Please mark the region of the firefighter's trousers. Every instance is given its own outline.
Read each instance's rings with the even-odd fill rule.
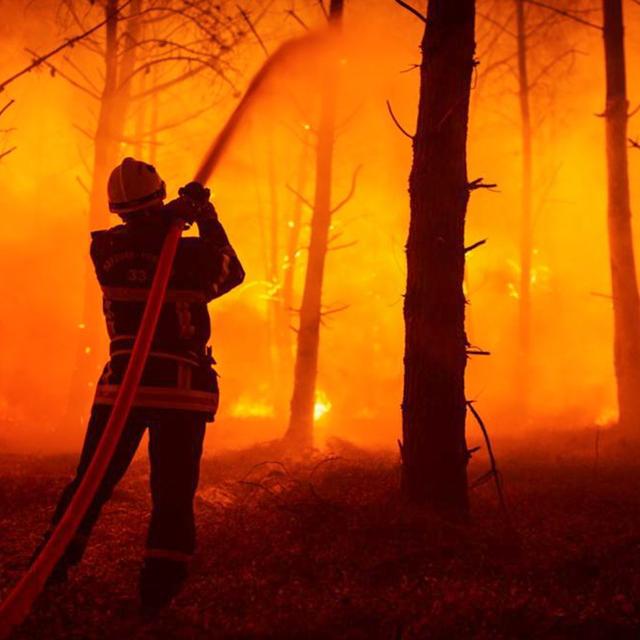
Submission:
[[[104,504],[109,498],[130,464],[146,429],[149,429],[150,480],[152,499],[152,512],[146,546],[146,557],[187,562],[195,549],[195,528],[193,502],[198,482],[206,418],[204,414],[179,410],[133,408],[104,479],[93,501],[63,559],[70,566],[80,561],[90,533]],[[76,475],[63,491],[52,520],[52,527],[60,520],[87,469],[110,415],[111,406],[95,405],[92,411]]]

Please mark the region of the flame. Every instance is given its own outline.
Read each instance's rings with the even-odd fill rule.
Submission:
[[[269,418],[274,417],[275,413],[273,405],[261,399],[252,398],[247,394],[242,394],[234,405],[230,408],[230,416],[238,418]]]
[[[549,282],[551,271],[549,266],[544,264],[531,266],[529,278],[531,289],[536,288],[547,291]],[[520,299],[520,292],[518,283],[515,281],[509,281],[507,284],[507,292],[509,297],[518,300]],[[507,263],[516,278],[519,279],[521,272],[521,267],[519,263],[513,260],[508,260]],[[535,248],[532,255],[538,255],[539,251]]]
[[[330,412],[332,408],[332,404],[325,392],[321,390],[317,390],[314,408],[314,421],[318,421],[325,415]]]
[[[605,427],[610,426],[618,422],[618,410],[613,407],[606,407],[601,410],[598,416],[595,421],[595,425],[599,427]]]

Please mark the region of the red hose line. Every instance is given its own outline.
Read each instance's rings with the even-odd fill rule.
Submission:
[[[128,366],[122,382],[106,427],[89,466],[62,518],[33,564],[0,606],[0,638],[6,638],[27,616],[34,601],[42,590],[48,577],[71,541],[93,500],[112,458],[136,395],[153,339],[167,288],[178,243],[184,227],[184,221],[177,219],[171,226],[162,247],[152,285]]]

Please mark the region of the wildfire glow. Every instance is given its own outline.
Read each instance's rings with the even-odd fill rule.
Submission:
[[[618,418],[618,413],[617,409],[611,407],[607,407],[602,410],[598,416],[595,421],[596,426],[601,427],[611,426],[617,422]]]
[[[314,420],[318,421],[332,409],[332,404],[328,398],[325,392],[321,390],[316,390],[316,398],[314,408]]]
[[[241,395],[237,402],[231,407],[230,416],[237,418],[271,418],[275,415],[274,407],[266,401],[252,398],[247,395]]]

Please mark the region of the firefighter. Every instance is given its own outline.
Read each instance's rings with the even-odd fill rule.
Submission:
[[[209,346],[210,326],[207,304],[243,282],[244,272],[209,199],[209,190],[194,182],[181,189],[181,197],[165,206],[166,187],[153,166],[127,157],[110,175],[108,186],[110,210],[120,216],[125,224],[92,233],[91,256],[103,296],[103,309],[110,341],[110,357],[98,382],[95,397],[76,476],[64,490],[52,520],[50,531],[62,517],[90,462],[109,417],[131,353],[164,239],[175,215],[196,223],[200,236],[180,239],[169,285],[149,357],[133,407],[104,480],[75,537],[52,574],[52,583],[66,580],[68,569],[80,561],[89,535],[101,509],[130,464],[146,428],[149,432],[149,447],[152,511],[139,585],[143,613],[153,614],[168,604],[179,591],[187,576],[189,560],[195,550],[195,528],[193,506],[206,423],[214,420],[218,404],[218,383]]]

